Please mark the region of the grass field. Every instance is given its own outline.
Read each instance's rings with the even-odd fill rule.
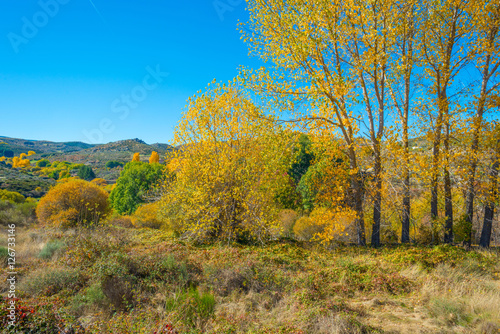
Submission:
[[[16,285],[20,317],[15,330],[4,329],[3,333],[56,333],[71,330],[76,333],[476,333],[498,333],[500,328],[500,258],[498,250],[474,250],[467,252],[460,247],[446,246],[425,247],[417,246],[397,246],[378,249],[345,247],[329,250],[287,240],[264,245],[226,245],[196,246],[173,238],[168,233],[156,230],[103,227],[95,230],[75,230],[63,231],[38,228],[23,228],[17,231],[16,244],[18,281]],[[7,304],[0,309],[3,329]],[[2,296],[6,296],[8,286],[5,282],[1,288]],[[7,277],[7,268],[2,268],[2,283]],[[5,259],[5,248],[0,248],[0,255]],[[0,244],[6,247],[6,235]]]

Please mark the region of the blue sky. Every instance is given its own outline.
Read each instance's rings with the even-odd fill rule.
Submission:
[[[169,141],[188,97],[203,89],[213,78],[224,83],[237,75],[239,65],[260,66],[259,60],[249,57],[247,47],[240,38],[237,26],[238,20],[245,22],[248,16],[243,0],[199,0],[195,1],[143,0],[120,1],[114,0],[47,0],[35,1],[3,0],[0,6],[0,102],[0,136],[61,141],[107,142],[137,137],[149,143]]]

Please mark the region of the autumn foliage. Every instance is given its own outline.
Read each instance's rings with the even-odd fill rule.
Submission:
[[[40,201],[37,207],[36,212],[38,218],[41,223],[48,225],[64,227],[89,226],[98,223],[110,213],[110,209],[107,201],[108,193],[95,184],[83,180],[73,179],[66,182],[60,183],[50,190]]]
[[[163,217],[173,230],[198,240],[217,239],[236,241],[240,238],[264,239],[277,223],[277,207],[273,197],[277,188],[284,183],[286,169],[280,150],[286,149],[280,128],[271,121],[262,117],[261,112],[239,91],[233,85],[218,86],[207,93],[190,100],[189,106],[176,130],[175,137],[176,144],[184,146],[182,150],[174,152],[173,161],[168,165],[177,172],[174,178],[168,178],[164,186],[160,209]]]
[[[153,151],[149,159],[149,163],[159,163],[159,154],[155,151]]]

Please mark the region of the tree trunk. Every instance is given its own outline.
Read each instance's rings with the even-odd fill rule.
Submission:
[[[500,140],[497,141],[496,150],[492,166],[490,172],[489,179],[490,177],[490,197],[486,205],[485,210],[483,225],[480,242],[480,246],[485,248],[490,246],[491,235],[492,231],[492,223],[494,215],[495,205],[495,200],[498,194],[498,188],[497,181],[499,173],[500,149]]]
[[[359,174],[354,175],[352,184],[354,192],[354,207],[356,214],[356,220],[355,222],[357,230],[357,237],[358,245],[362,246],[366,246],[365,226],[364,221],[363,202],[364,192],[364,188],[360,172]]]
[[[382,197],[381,190],[382,192],[381,163],[380,148],[375,148],[375,157],[374,172],[375,190],[374,199],[373,216],[373,220],[374,220],[372,228],[371,245],[374,247],[380,247],[380,237],[381,215],[381,209]]]
[[[448,117],[448,112],[446,112],[446,132],[444,142],[445,157],[446,162],[444,166],[444,184],[445,206],[445,217],[446,215],[445,227],[444,242],[451,244],[453,241],[453,208],[451,186],[451,182],[449,168],[449,155],[450,151],[449,147],[450,129],[450,121]]]
[[[403,180],[403,204],[401,221],[402,225],[401,242],[404,243],[410,243],[410,209],[411,211],[410,202],[410,171],[409,167],[410,163],[409,158],[409,147],[408,134],[407,123],[403,127],[403,134],[405,161]]]
[[[432,240],[433,245],[434,243],[434,238],[435,222],[438,216],[438,176],[439,154],[440,136],[436,135],[433,145],[433,159],[432,168],[431,191],[431,204],[430,202],[431,210],[431,218]]]
[[[356,215],[355,222],[357,241],[358,245],[362,246],[366,246],[366,241],[365,228],[363,207],[364,199],[364,184],[363,179],[361,173],[358,168],[357,164],[356,153],[350,144],[348,147],[348,154],[350,165],[350,170],[356,171],[356,174],[351,175],[350,182],[349,200],[348,204],[354,211]]]

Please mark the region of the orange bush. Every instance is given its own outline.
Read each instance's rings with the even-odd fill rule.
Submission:
[[[74,179],[63,183],[58,184],[47,193],[40,201],[37,207],[36,212],[38,218],[41,223],[56,226],[66,227],[83,226],[87,226],[98,223],[102,219],[106,217],[110,212],[107,199],[108,193],[98,186],[87,181]]]

